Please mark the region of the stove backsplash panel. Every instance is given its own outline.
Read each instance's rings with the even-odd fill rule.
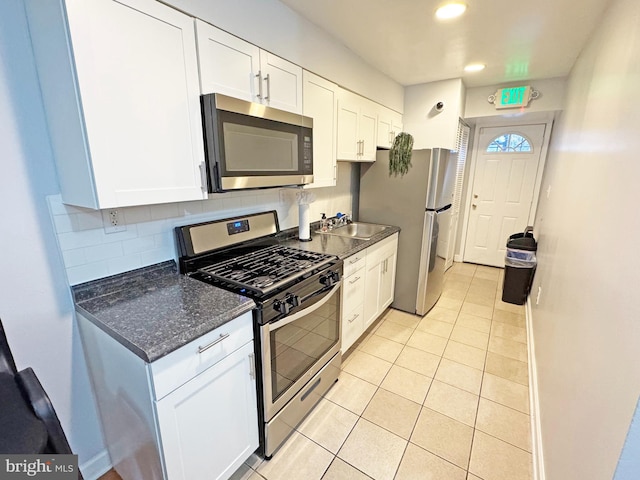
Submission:
[[[298,207],[295,196],[295,189],[266,189],[233,192],[220,194],[211,194],[209,200],[121,208],[117,209],[119,218],[123,226],[122,230],[109,233],[105,227],[105,218],[110,211],[99,211],[62,204],[60,195],[47,196],[50,211],[70,286],[176,258],[173,230],[176,226],[270,210],[277,210],[281,229],[288,229],[298,225]],[[338,181],[335,187],[312,189],[317,199],[310,206],[311,221],[318,220],[323,212],[332,215],[339,211],[346,213],[352,212],[356,188],[351,170],[354,164],[338,161]]]

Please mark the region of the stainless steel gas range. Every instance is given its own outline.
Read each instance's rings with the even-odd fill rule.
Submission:
[[[340,290],[343,267],[342,261],[332,255],[311,252],[281,245],[276,237],[279,232],[277,212],[271,211],[262,213],[184,226],[176,228],[180,271],[191,277],[252,298],[256,304],[253,314],[257,369],[261,450],[266,459],[270,457],[320,399],[337,380],[341,362]]]

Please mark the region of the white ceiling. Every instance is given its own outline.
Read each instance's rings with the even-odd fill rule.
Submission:
[[[530,3],[519,0],[466,0],[468,11],[460,18],[445,23],[434,20],[433,12],[443,1],[437,0],[280,0],[285,4],[330,34],[371,65],[404,86],[452,78],[462,78],[468,87],[492,85],[506,82],[566,76],[610,0],[540,0]],[[462,67],[471,62],[486,63],[486,69],[478,73],[464,73]]]

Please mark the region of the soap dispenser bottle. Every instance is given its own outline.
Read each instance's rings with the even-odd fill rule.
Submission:
[[[328,221],[325,213],[322,213],[321,220],[321,231],[324,232],[328,231]]]

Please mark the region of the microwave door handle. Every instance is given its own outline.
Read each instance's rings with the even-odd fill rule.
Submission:
[[[255,96],[258,98],[261,100],[262,100],[263,94],[262,77],[260,69],[255,77],[256,78],[258,79],[258,83],[259,93]]]
[[[292,315],[288,316],[269,324],[269,330],[274,331],[291,323],[298,320],[306,315],[311,313],[320,308],[329,301],[332,296],[336,293],[341,286],[341,282],[338,282],[327,294],[323,299],[313,305],[298,312]]]

